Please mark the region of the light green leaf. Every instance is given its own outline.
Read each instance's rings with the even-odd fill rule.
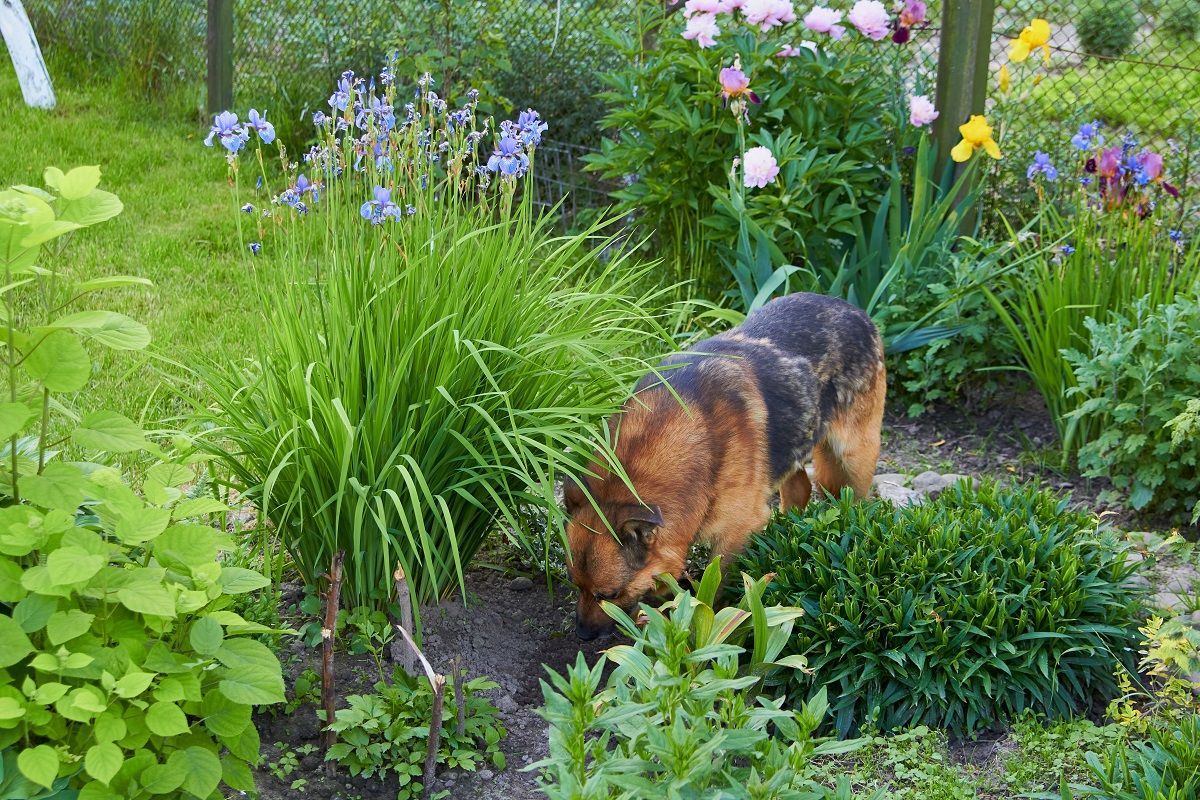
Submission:
[[[59,219],[66,222],[82,227],[90,226],[114,217],[122,212],[123,204],[116,195],[100,189],[96,189],[86,196],[75,200],[61,202],[59,209]]]
[[[12,610],[12,618],[27,634],[36,632],[44,628],[53,614],[58,610],[59,600],[55,597],[47,596],[40,594],[30,594],[21,600]],[[28,589],[28,576],[39,567],[34,567],[27,570],[23,579],[23,583]]]
[[[8,439],[20,431],[29,421],[35,417],[35,412],[23,403],[15,402],[0,403],[0,440]]]
[[[240,594],[255,591],[269,586],[271,582],[261,574],[253,570],[236,567],[222,567],[219,582],[225,594]]]
[[[151,732],[159,736],[168,737],[182,734],[187,732],[189,728],[186,716],[182,710],[174,703],[161,701],[153,704],[146,710],[145,721],[147,726]]]
[[[17,563],[6,559],[0,559],[0,602],[7,603],[15,603],[25,597],[26,589],[21,585],[22,569]]]
[[[181,771],[167,764],[155,764],[142,771],[140,781],[144,789],[151,794],[169,794],[175,792],[182,784],[185,776]]]
[[[54,748],[44,744],[35,747],[22,750],[17,759],[17,765],[22,775],[32,782],[48,789],[51,788],[58,774],[59,764],[59,758]]]
[[[26,357],[24,364],[26,374],[52,392],[77,392],[85,386],[92,372],[92,361],[79,338],[67,330],[55,330],[40,339]]]
[[[80,547],[64,547],[54,551],[48,556],[46,564],[51,579],[58,584],[74,585],[86,582],[96,575],[107,562],[104,557],[90,553]]]
[[[75,168],[64,174],[61,170],[55,167],[47,167],[44,173],[44,182],[64,199],[69,200],[75,200],[85,197],[98,187],[100,181],[101,173],[98,166],[83,166]]]
[[[222,770],[220,761],[216,754],[200,746],[192,746],[172,753],[168,761],[168,766],[182,771],[185,777],[181,787],[196,798],[209,798],[216,789],[222,777]]]
[[[125,759],[121,749],[113,743],[101,743],[90,747],[85,756],[84,766],[87,773],[92,777],[104,784],[108,785],[124,763]]]
[[[28,475],[23,478],[20,485],[25,499],[43,508],[66,511],[73,514],[85,498],[85,479],[76,466],[60,462],[50,462],[40,475]]]
[[[274,670],[260,665],[245,665],[228,671],[225,678],[221,680],[219,686],[223,694],[235,703],[250,705],[260,705],[277,703],[285,701],[283,681],[278,666]]]
[[[56,646],[80,636],[88,632],[94,619],[94,615],[77,609],[72,609],[65,611],[57,611],[49,619],[46,626],[47,635],[51,644]]]
[[[32,652],[34,648],[25,632],[12,618],[5,615],[0,615],[0,668],[5,668],[17,664]]]
[[[124,544],[140,544],[153,540],[163,532],[170,522],[171,514],[168,510],[152,507],[143,507],[126,514],[119,520],[115,528],[115,534]]]
[[[203,617],[192,624],[189,635],[189,640],[194,650],[201,655],[214,656],[220,648],[224,638],[224,633],[220,624],[215,620],[209,617]]]
[[[186,465],[174,463],[159,463],[150,468],[147,472],[147,479],[155,481],[166,487],[177,487],[195,481],[195,472]]]
[[[79,426],[72,431],[71,436],[74,442],[81,446],[111,453],[123,453],[136,451],[144,448],[147,444],[144,432],[134,423],[126,417],[115,412],[104,410],[84,414]]]
[[[161,563],[190,573],[193,569],[214,563],[226,537],[207,525],[182,523],[171,526],[154,541],[154,555]]]
[[[25,714],[25,707],[20,701],[13,697],[9,696],[4,696],[0,698],[0,720],[9,721],[23,717]]]
[[[178,519],[201,516],[210,514],[227,512],[229,509],[227,505],[212,497],[201,497],[180,502],[173,509],[174,516]]]
[[[146,691],[155,677],[154,673],[142,672],[131,672],[116,681],[113,691],[118,696],[122,698],[131,698],[136,697]]]
[[[113,349],[122,350],[142,350],[149,344],[151,339],[148,330],[144,325],[124,315],[107,311],[93,310],[75,313],[60,318],[52,323],[51,327],[75,331]]]
[[[117,593],[118,600],[129,610],[144,614],[174,618],[176,614],[174,595],[162,584],[162,580],[148,574],[138,574],[128,585],[119,589]]]
[[[251,721],[251,706],[233,702],[218,689],[213,689],[205,693],[201,707],[201,712],[205,725],[213,734],[223,737],[231,737],[239,735]]]

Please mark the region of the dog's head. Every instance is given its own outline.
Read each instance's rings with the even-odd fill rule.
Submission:
[[[567,529],[570,551],[570,575],[579,591],[576,619],[576,632],[580,639],[589,640],[614,629],[614,622],[601,607],[601,602],[609,602],[631,613],[640,600],[657,587],[657,577],[665,572],[678,576],[684,571],[686,554],[678,555],[672,548],[659,546],[660,534],[665,523],[658,506],[651,503],[639,503],[630,496],[606,501],[603,491],[595,491],[603,481],[593,481],[590,493],[599,508],[599,513],[579,485],[568,481],[564,493],[565,506],[570,518]]]

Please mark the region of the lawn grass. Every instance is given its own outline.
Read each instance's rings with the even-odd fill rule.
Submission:
[[[81,409],[112,408],[152,427],[184,409],[165,384],[182,371],[169,368],[163,359],[183,363],[231,352],[246,352],[258,318],[252,275],[237,245],[234,212],[226,183],[226,165],[220,154],[202,145],[206,127],[197,119],[152,102],[136,100],[110,83],[83,84],[62,78],[55,87],[59,107],[49,112],[25,107],[13,72],[4,58],[0,78],[0,187],[18,183],[40,186],[45,166],[99,165],[103,172],[101,187],[116,193],[126,206],[122,215],[70,238],[52,264],[75,276],[90,277],[113,274],[141,275],[155,283],[150,289],[117,290],[94,296],[92,305],[124,313],[148,325],[154,340],[146,353],[103,354],[102,370],[76,402]]]

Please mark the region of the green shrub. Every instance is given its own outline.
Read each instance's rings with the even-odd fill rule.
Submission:
[[[522,540],[522,510],[530,504],[547,508],[557,531],[562,513],[552,493],[556,474],[584,469],[587,457],[605,446],[600,422],[618,409],[629,386],[649,368],[639,355],[670,346],[655,317],[658,296],[633,291],[648,267],[633,263],[601,223],[568,237],[555,236],[553,217],[540,215],[518,179],[475,173],[479,149],[472,109],[439,109],[426,86],[416,104],[424,125],[399,125],[387,130],[373,117],[366,132],[390,161],[372,159],[301,199],[305,211],[276,205],[261,234],[264,324],[253,358],[204,370],[215,404],[200,413],[213,427],[205,441],[261,510],[307,583],[314,586],[338,550],[346,551],[343,597],[347,607],[386,607],[397,562],[402,562],[417,604],[436,600],[461,581],[468,561],[501,521]],[[339,135],[330,119],[320,131],[319,156],[306,167],[316,182],[321,160],[349,166],[358,161],[353,135]],[[377,225],[367,222],[375,187],[390,187],[392,204]],[[447,147],[431,162],[424,153],[426,135]],[[448,123],[450,114],[467,114],[469,122]],[[268,188],[254,202],[271,202]],[[407,86],[395,114],[402,117]],[[395,85],[383,102],[395,100]]]
[[[1100,0],[1090,3],[1080,13],[1077,25],[1078,36],[1085,52],[1099,56],[1119,56],[1128,52],[1133,44],[1138,25],[1136,3],[1131,0]]]
[[[1192,0],[1167,0],[1160,11],[1160,22],[1159,29],[1166,35],[1177,39],[1190,40],[1195,40],[1200,33],[1200,6]]]
[[[1064,792],[1061,797],[1096,798],[1100,800],[1189,800],[1200,795],[1200,716],[1192,715],[1173,726],[1152,730],[1147,741],[1112,749],[1102,757],[1094,753],[1087,754],[1092,786],[1074,787],[1078,793]]]
[[[400,782],[399,800],[422,796],[422,775],[427,749],[433,694],[426,678],[413,678],[397,667],[390,680],[376,683],[372,694],[346,696],[347,708],[337,709],[331,729],[338,733],[338,742],[331,747],[326,759],[346,767],[351,775],[369,777],[395,772]],[[464,725],[462,733],[457,732],[458,698],[454,697],[453,684],[448,681],[445,688],[445,702],[437,762],[450,768],[474,771],[485,761],[501,769],[506,765],[498,744],[507,732],[498,719],[498,710],[488,699],[478,696],[479,692],[497,688],[498,684],[485,678],[477,678],[463,683]]]
[[[655,234],[654,252],[662,254],[673,278],[695,278],[700,290],[716,296],[730,285],[721,265],[735,243],[744,217],[754,240],[761,231],[770,245],[773,264],[838,263],[831,243],[855,236],[858,216],[877,205],[885,144],[885,116],[891,116],[885,86],[858,59],[803,50],[793,58],[778,58],[779,41],[740,29],[722,35],[715,46],[703,49],[679,36],[680,14],[668,13],[663,3],[638,2],[632,26],[609,33],[613,47],[623,55],[627,67],[605,76],[607,113],[601,123],[615,134],[601,142],[601,153],[588,157],[589,169],[621,184],[612,194],[620,212],[635,214],[646,230]],[[722,101],[717,75],[738,56],[762,105],[753,106],[746,146],[768,146],[779,163],[779,179],[747,196],[744,214],[735,208],[728,192],[731,163],[739,154],[738,122]]]
[[[1073,369],[1076,385],[1072,391],[1082,402],[1072,414],[1098,434],[1078,451],[1079,465],[1085,475],[1108,477],[1120,497],[1136,510],[1149,509],[1164,515],[1190,510],[1200,491],[1200,440],[1173,439],[1174,428],[1185,430],[1184,419],[1190,401],[1200,398],[1200,366],[1194,357],[1200,346],[1200,303],[1178,296],[1174,303],[1155,308],[1147,299],[1140,300],[1126,313],[1113,313],[1105,324],[1089,318],[1086,323],[1090,338],[1087,350],[1067,350],[1063,355]]]
[[[837,730],[847,736],[868,723],[884,730],[923,724],[957,733],[973,733],[1028,709],[1061,718],[1114,690],[1113,669],[1132,664],[1138,591],[1125,584],[1136,567],[1126,563],[1124,547],[1088,515],[1067,510],[1067,501],[1029,487],[1007,491],[990,482],[976,488],[965,482],[922,505],[897,508],[887,501],[854,502],[848,494],[833,502],[813,504],[802,513],[778,518],[749,545],[737,566],[753,575],[775,574],[763,600],[803,607],[786,652],[807,657],[810,670],[790,673],[783,688],[796,701],[821,688],[829,691]]]
[[[758,800],[838,797],[850,800],[848,783],[836,795],[812,782],[814,756],[849,752],[857,743],[823,742],[812,737],[826,714],[827,702],[823,689],[793,711],[755,691],[763,673],[792,672],[803,667],[803,658],[779,658],[798,610],[763,606],[760,598],[767,581],[745,578],[743,604],[714,611],[712,604],[721,576],[716,561],[709,568],[696,594],[681,591],[661,609],[641,605],[647,621],[641,627],[615,607],[605,606],[632,643],[613,646],[589,669],[582,653],[564,675],[548,669],[550,682],[541,681],[545,704],[539,713],[549,722],[549,756],[533,766],[543,770],[542,791],[552,800],[588,798],[700,797],[738,797]],[[753,652],[735,644],[745,640],[754,631]],[[740,657],[747,656],[749,664],[739,667]],[[605,680],[609,665],[617,665]]]
[[[52,268],[46,243],[117,215],[123,207],[115,195],[98,189],[100,170],[86,166],[66,173],[51,167],[44,173],[48,191],[22,186],[0,192],[0,265],[4,270],[1,363],[6,402],[0,404],[0,435],[6,440],[0,472],[0,736],[3,796],[141,800],[153,796],[221,798],[220,785],[243,792],[255,789],[249,765],[258,762],[259,738],[251,717],[253,706],[284,701],[280,663],[272,651],[246,635],[268,631],[229,610],[234,596],[264,588],[270,581],[252,570],[221,565],[219,554],[232,548],[230,537],[203,521],[227,509],[211,497],[190,497],[184,488],[197,484],[196,457],[168,460],[131,420],[105,409],[75,414],[76,395],[86,386],[95,368],[85,342],[120,350],[139,350],[149,343],[147,328],[125,316],[100,310],[73,310],[78,300],[96,291],[147,282],[119,275],[84,281]],[[117,469],[89,460],[67,460],[59,448],[68,442],[79,456],[145,453],[161,459],[147,469],[137,493]]]

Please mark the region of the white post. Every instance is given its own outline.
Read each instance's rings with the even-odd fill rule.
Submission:
[[[11,56],[26,104],[32,107],[48,109],[54,108],[56,102],[49,74],[34,32],[20,0],[0,0],[0,30]]]

